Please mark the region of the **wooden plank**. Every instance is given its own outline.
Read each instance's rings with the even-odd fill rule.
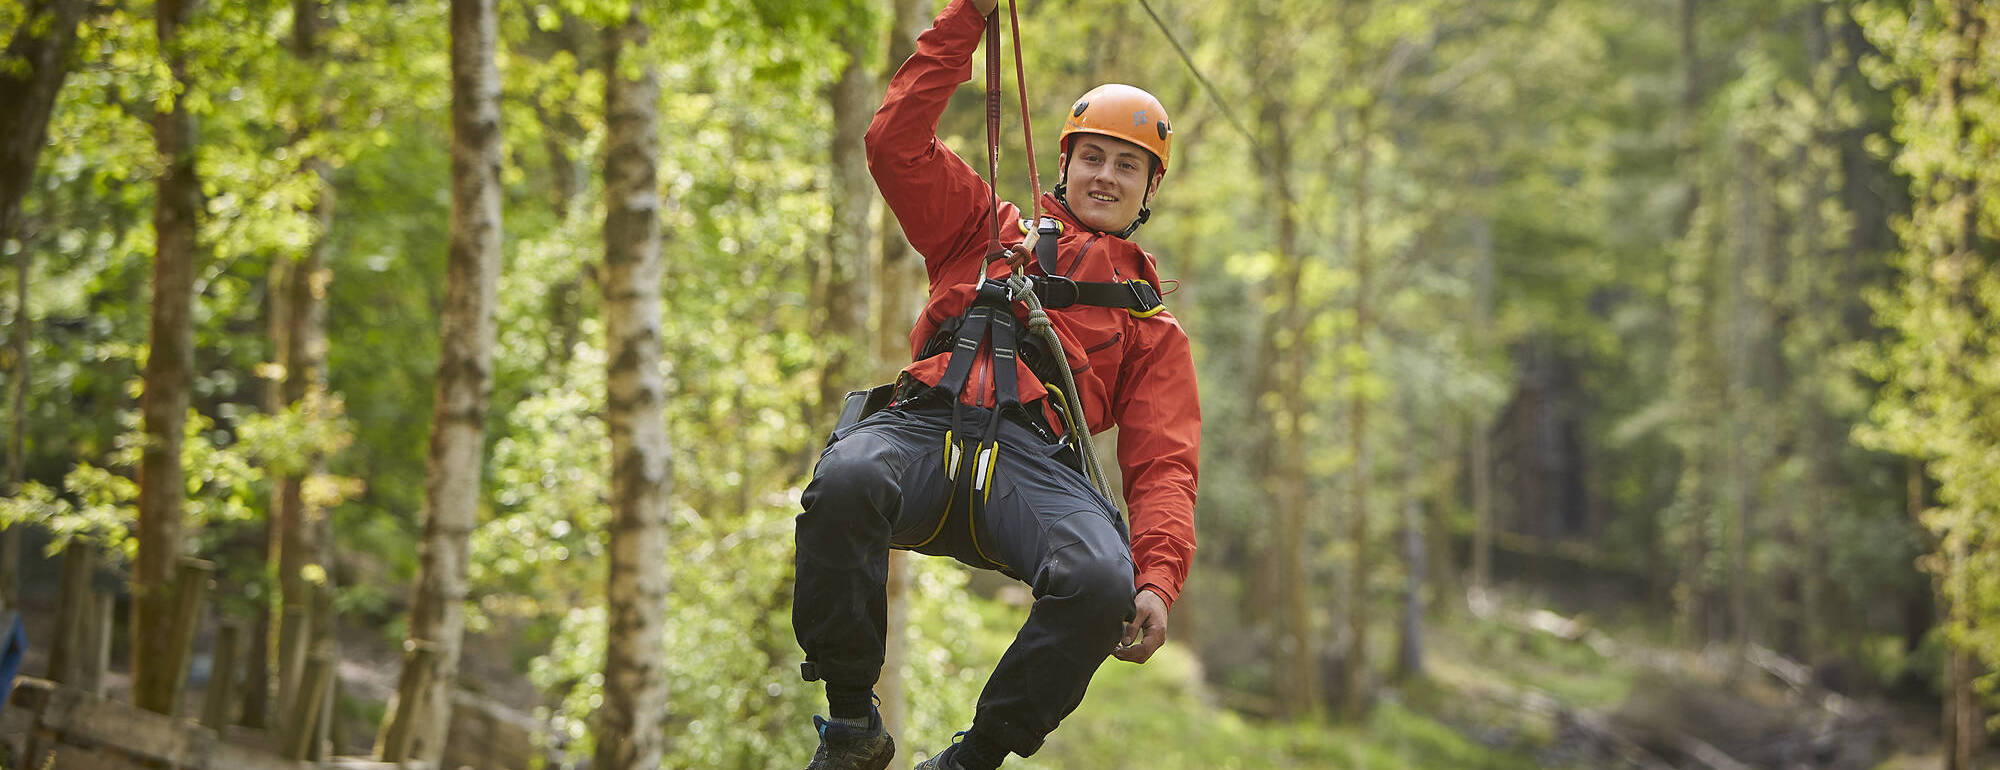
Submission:
[[[173,673],[172,711],[175,716],[181,715],[182,697],[192,659],[193,647],[201,612],[214,571],[213,562],[183,556],[178,566],[177,589],[177,600],[171,633],[174,634],[167,663]]]

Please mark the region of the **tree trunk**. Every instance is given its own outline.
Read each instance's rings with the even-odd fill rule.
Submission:
[[[876,371],[886,373],[897,369],[910,358],[908,331],[916,314],[915,301],[922,291],[923,271],[892,212],[883,205],[878,222],[879,244],[874,272],[873,314]],[[911,559],[902,551],[890,551],[886,595],[888,633],[885,646],[884,665],[876,687],[885,728],[891,735],[904,735],[907,716],[906,674],[909,654],[905,625],[907,620]],[[928,4],[920,0],[894,0],[884,77],[891,74],[914,51],[915,37],[928,23]]]
[[[1290,169],[1292,148],[1282,106],[1274,102],[1261,109],[1260,122],[1270,142],[1272,173],[1266,193],[1268,202],[1277,217],[1278,305],[1267,336],[1284,341],[1270,349],[1271,386],[1279,398],[1268,434],[1271,444],[1266,479],[1280,521],[1276,547],[1280,605],[1280,652],[1272,658],[1281,714],[1296,718],[1310,713],[1321,700],[1318,646],[1312,626],[1313,606],[1307,556],[1311,539],[1308,526],[1306,478],[1303,465],[1305,396],[1303,386],[1308,355],[1301,289],[1305,258],[1298,251],[1298,222],[1291,206]]]
[[[1367,690],[1367,639],[1369,548],[1367,537],[1369,488],[1373,469],[1367,433],[1368,406],[1364,388],[1358,382],[1366,373],[1367,340],[1372,328],[1370,298],[1372,261],[1368,212],[1372,158],[1371,145],[1371,107],[1363,104],[1357,115],[1357,160],[1354,191],[1356,284],[1354,290],[1355,325],[1352,345],[1364,362],[1352,373],[1349,434],[1350,452],[1355,462],[1347,533],[1352,561],[1346,604],[1348,649],[1344,659],[1341,711],[1349,720],[1358,719],[1367,711],[1369,697]]]
[[[1494,534],[1492,429],[1487,420],[1475,417],[1468,428],[1471,499],[1474,528],[1472,560],[1472,584],[1476,594],[1490,590],[1492,578],[1492,547]],[[1469,338],[1474,360],[1483,364],[1489,355],[1489,339],[1493,305],[1495,258],[1494,229],[1491,217],[1482,213],[1473,221],[1471,237],[1477,262],[1474,269],[1474,291]]]
[[[1948,770],[1976,770],[1980,747],[1986,742],[1986,732],[1976,689],[1978,674],[1976,659],[1965,643],[1955,640],[1949,644],[1947,671],[1944,735]],[[1976,622],[1967,607],[1972,579],[1966,572],[1966,549],[1962,542],[1950,546],[1946,580],[1958,582],[1957,596],[1949,599],[1950,624],[1968,635]]]
[[[194,175],[194,119],[184,106],[189,79],[185,55],[180,50],[179,30],[190,20],[195,0],[159,0],[155,31],[177,89],[167,111],[154,115],[154,139],[161,166],[154,217],[156,236],[152,310],[141,409],[146,442],[138,471],[139,500],[138,549],[132,572],[132,663],[134,703],[141,708],[172,714],[177,676],[171,656],[175,599],[174,572],[182,551],[185,488],[181,456],[193,361],[191,317],[198,213],[202,204],[200,186]]]
[[[1714,269],[1711,244],[1695,242],[1694,218],[1700,207],[1699,127],[1702,92],[1698,43],[1697,7],[1700,0],[1680,0],[1680,43],[1683,84],[1681,104],[1676,118],[1680,171],[1685,192],[1675,226],[1685,265],[1677,269],[1679,280],[1700,284],[1686,301],[1693,306],[1676,308],[1683,319],[1677,329],[1675,373],[1676,396],[1690,413],[1688,430],[1696,433],[1680,441],[1683,466],[1677,496],[1687,515],[1681,525],[1684,542],[1678,543],[1682,556],[1676,588],[1678,625],[1682,643],[1693,646],[1706,642],[1710,636],[1712,603],[1705,572],[1713,545],[1707,536],[1708,522],[1721,500],[1713,488],[1721,469],[1709,433],[1716,431],[1712,402],[1722,397],[1712,379],[1721,362],[1714,361]]]
[[[24,65],[20,68],[0,68],[0,254],[19,238],[21,205],[31,185],[53,106],[67,74],[68,53],[73,46],[77,25],[88,3],[84,0],[30,0],[20,14],[22,19],[0,61]],[[27,305],[31,250],[17,243],[18,282],[10,333],[14,349],[14,365],[10,373],[12,428],[9,444],[8,494],[16,494],[25,479],[25,405],[30,368],[28,339],[33,331]],[[0,604],[18,608],[20,531],[9,526],[0,537]]]
[[[667,703],[663,628],[668,579],[666,567],[670,461],[664,422],[661,314],[661,275],[657,157],[659,83],[646,49],[650,31],[634,1],[623,24],[607,32],[605,109],[607,113],[604,313],[608,348],[607,413],[612,455],[610,562],[607,596],[609,621],[603,695],[594,766],[614,770],[658,767],[662,761]]]
[[[279,593],[277,584],[262,584],[260,590],[250,641],[247,648],[244,701],[241,723],[247,727],[264,728],[272,716],[272,678],[270,651],[278,646],[277,625],[272,603]],[[289,325],[287,278],[292,266],[289,260],[274,260],[266,281],[266,317],[268,334],[272,342],[271,361],[280,367],[287,358]],[[271,565],[280,563],[283,550],[281,518],[283,478],[273,478],[268,492],[269,502],[264,522],[260,581],[265,579]],[[283,374],[266,375],[263,407],[268,414],[277,414],[285,409]]]
[[[29,340],[34,328],[28,310],[28,290],[33,252],[23,246],[16,255],[16,297],[9,332],[12,338],[13,358],[10,380],[10,432],[8,454],[8,485],[4,491],[9,496],[18,495],[25,481],[25,436],[27,432],[26,403],[30,373]],[[10,609],[20,607],[18,586],[20,567],[21,529],[9,525],[0,530],[0,606]],[[0,251],[8,240],[0,237]]]
[[[1424,493],[1421,455],[1422,443],[1417,435],[1419,430],[1413,399],[1405,397],[1403,401],[1403,421],[1412,435],[1405,450],[1405,475],[1401,533],[1404,573],[1403,609],[1398,646],[1397,679],[1405,681],[1424,677],[1423,646],[1423,585],[1426,573],[1423,506]]]
[[[302,494],[305,479],[323,471],[324,460],[316,454],[305,459],[296,472],[278,478],[275,500],[281,606],[307,608],[306,614],[280,618],[304,617],[309,641],[301,647],[280,647],[281,681],[296,681],[305,663],[296,656],[306,650],[329,649],[335,632],[330,604],[318,600],[322,586],[331,587],[332,547],[324,511]],[[336,204],[330,166],[323,158],[309,157],[302,162],[303,171],[313,177],[316,195],[311,211],[317,228],[305,251],[284,272],[283,330],[275,350],[284,374],[279,410],[300,406],[310,394],[324,392],[326,346],[324,296],[330,275],[325,266],[325,253]],[[321,57],[321,5],[319,0],[294,0],[291,52],[307,72],[314,71]],[[308,95],[297,105],[305,124],[301,140],[327,131],[330,120],[317,95]],[[297,632],[280,623],[278,639],[290,638]],[[291,710],[292,702],[281,700],[281,709]]]
[[[1752,510],[1762,452],[1753,447],[1751,420],[1756,408],[1752,396],[1751,369],[1759,331],[1756,324],[1751,272],[1761,250],[1755,149],[1744,142],[1737,143],[1734,176],[1734,246],[1730,260],[1728,288],[1725,293],[1727,331],[1724,412],[1730,461],[1724,472],[1729,499],[1728,588],[1729,627],[1726,639],[1739,648],[1752,640],[1749,553]],[[1740,668],[1741,654],[1732,668],[1732,675]]]
[[[872,286],[868,215],[871,210],[873,191],[862,140],[873,115],[877,90],[863,59],[870,45],[859,29],[843,29],[836,33],[848,58],[837,80],[829,88],[834,127],[831,145],[830,209],[832,222],[820,267],[824,280],[820,282],[818,343],[828,354],[821,372],[818,417],[829,429],[838,412],[845,392],[860,386],[872,346],[866,331]]]
[[[445,748],[462,639],[468,538],[478,511],[484,436],[483,424],[491,391],[491,351],[495,337],[494,309],[501,250],[500,147],[499,79],[495,63],[496,19],[492,0],[452,0],[451,9],[453,164],[451,240],[426,488],[425,525],[408,635],[436,646],[425,690],[415,704],[391,703],[382,733],[415,729],[415,757],[438,764]],[[407,665],[402,677],[415,676]]]
[[[67,76],[69,54],[75,39],[76,28],[88,4],[87,0],[27,0],[20,12],[20,24],[14,32],[0,61],[19,66],[0,67],[0,248],[18,236],[20,207],[31,185],[55,100]]]

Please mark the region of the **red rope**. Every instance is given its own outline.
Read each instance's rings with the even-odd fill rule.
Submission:
[[[1017,85],[1031,188],[1033,199],[1033,207],[1038,217],[1044,214],[1034,147],[1027,90],[1025,80],[1017,5],[1016,0],[1008,0],[1010,14]]]

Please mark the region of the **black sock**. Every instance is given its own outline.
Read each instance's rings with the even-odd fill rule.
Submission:
[[[1008,750],[985,738],[975,725],[958,746],[957,750],[952,758],[961,770],[997,770],[1008,754]]]
[[[836,719],[857,719],[868,720],[874,712],[872,688],[865,687],[855,690],[834,687],[829,685],[827,689],[827,697],[830,716]]]

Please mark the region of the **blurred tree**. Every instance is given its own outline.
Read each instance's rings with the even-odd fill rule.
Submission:
[[[132,666],[134,702],[137,706],[165,714],[174,713],[181,664],[172,654],[175,569],[184,547],[183,515],[186,490],[181,454],[194,358],[192,312],[202,191],[195,175],[194,119],[186,103],[191,75],[180,32],[190,21],[197,0],[161,0],[156,7],[156,33],[159,46],[177,88],[154,117],[154,141],[163,168],[158,178],[154,220],[155,246],[152,311],[142,408],[147,439],[138,470],[139,503],[138,554],[133,566]]]
[[[611,518],[608,536],[609,568],[604,692],[594,766],[623,770],[659,767],[668,705],[664,666],[660,665],[668,574],[670,459],[665,429],[661,352],[660,196],[657,169],[659,81],[646,50],[652,29],[640,4],[635,1],[605,33],[605,104],[607,133],[604,166],[606,204],[604,306],[607,359],[606,421],[611,444]]]
[[[452,155],[452,229],[430,448],[421,565],[413,592],[408,639],[436,645],[428,674],[421,676],[407,658],[397,696],[383,722],[383,735],[414,734],[414,757],[433,763],[441,761],[450,724],[464,625],[468,537],[477,522],[485,442],[484,422],[492,387],[492,351],[495,335],[494,309],[501,249],[501,129],[498,100],[500,86],[494,58],[497,24],[492,0],[455,0],[451,3]],[[394,741],[378,741],[377,751],[392,762],[404,759]],[[412,684],[421,681],[428,684],[419,693]]]
[[[25,477],[25,423],[29,373],[28,340],[33,328],[28,313],[28,289],[33,251],[21,245],[18,235],[21,203],[30,186],[46,136],[50,115],[70,68],[70,54],[79,20],[88,4],[82,0],[48,0],[27,3],[0,62],[8,65],[0,73],[0,135],[7,138],[0,146],[0,252],[14,250],[17,267],[16,296],[9,325],[12,338],[9,399],[12,430],[8,450],[8,494],[18,494]],[[9,526],[0,536],[0,601],[10,607],[19,606],[18,586],[21,532]]]
[[[1936,484],[1936,504],[1923,509],[1920,519],[1935,537],[1923,566],[1937,576],[1950,655],[1946,670],[1944,749],[1949,769],[1972,768],[1988,733],[1972,680],[2000,663],[2000,598],[2000,529],[2000,459],[1991,448],[2000,444],[2000,377],[2000,265],[1993,245],[2000,240],[2000,179],[1993,174],[2000,156],[1994,109],[2000,48],[1992,43],[2000,24],[2000,8],[1966,0],[1919,0],[1905,10],[1900,3],[1875,2],[1863,5],[1863,24],[1882,54],[1870,71],[1878,83],[1898,93],[1895,137],[1902,142],[1896,167],[1909,178],[1914,210],[1898,228],[1902,251],[1894,259],[1898,286],[1871,297],[1871,304],[1893,333],[1866,358],[1865,371],[1882,382],[1869,422],[1858,431],[1864,442],[1913,457]]]

